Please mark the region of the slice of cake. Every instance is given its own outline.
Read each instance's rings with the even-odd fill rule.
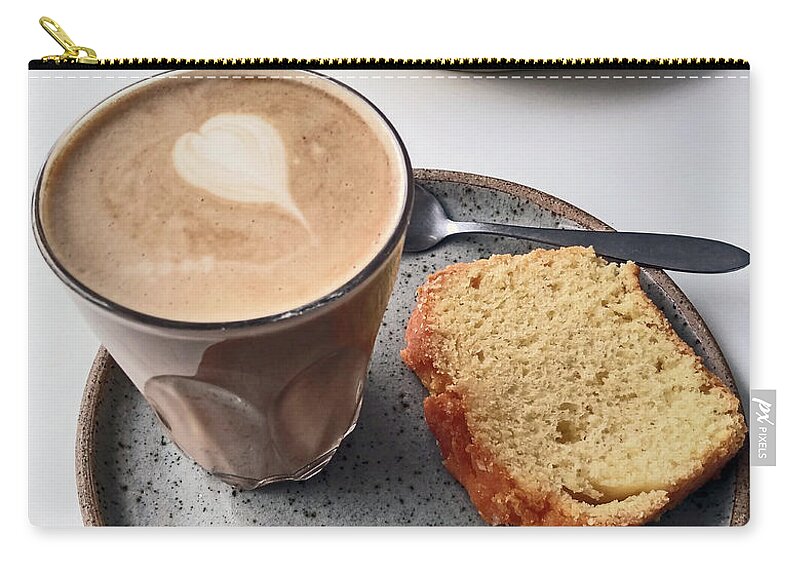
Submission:
[[[463,484],[484,520],[492,524],[529,525],[634,525],[653,520],[716,474],[743,444],[746,428],[737,397],[716,377],[710,373],[641,289],[635,263],[616,265],[597,257],[591,248],[572,247],[555,250],[536,250],[524,256],[501,255],[471,263],[453,265],[433,275],[418,291],[418,304],[409,321],[402,358],[431,392],[424,402],[425,418],[438,442],[447,469]]]

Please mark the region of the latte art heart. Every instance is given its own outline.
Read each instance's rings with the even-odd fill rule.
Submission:
[[[294,217],[308,229],[308,222],[292,198],[288,184],[286,152],[280,133],[268,122],[257,115],[245,114],[223,113],[208,119],[197,132],[188,132],[179,137],[173,148],[172,159],[175,169],[186,182],[230,201],[273,203]]]

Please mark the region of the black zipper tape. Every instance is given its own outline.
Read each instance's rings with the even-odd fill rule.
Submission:
[[[226,69],[389,69],[500,71],[549,69],[554,70],[589,70],[593,69],[640,70],[694,69],[699,70],[750,70],[750,64],[747,60],[728,58],[682,58],[660,59],[597,58],[577,59],[527,59],[493,58],[411,59],[376,58],[340,58],[318,59],[263,58],[183,59],[169,58],[127,58],[123,59],[100,59],[97,64],[35,60],[29,61],[29,70],[78,69]]]

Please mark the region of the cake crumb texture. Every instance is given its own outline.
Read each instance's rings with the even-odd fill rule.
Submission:
[[[652,521],[716,474],[743,444],[746,428],[737,397],[707,369],[641,289],[637,265],[607,263],[589,248],[573,247],[552,250],[538,249],[521,256],[502,255],[446,268],[431,276],[418,291],[418,304],[409,321],[402,358],[431,392],[424,404],[426,421],[437,440],[448,470],[464,485],[483,518],[491,524],[530,525],[632,525]]]

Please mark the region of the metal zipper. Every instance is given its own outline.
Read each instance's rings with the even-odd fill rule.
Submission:
[[[64,50],[64,54],[47,56],[29,63],[29,69],[88,68],[143,69],[178,69],[182,68],[203,69],[229,68],[234,69],[292,69],[303,68],[326,69],[461,69],[478,70],[545,69],[660,69],[708,69],[749,70],[751,65],[746,60],[731,58],[668,58],[650,59],[628,58],[577,58],[546,59],[478,58],[397,59],[393,58],[325,58],[305,59],[283,58],[226,58],[204,59],[164,58],[98,58],[94,49],[76,45],[55,21],[47,17],[41,17],[39,23]]]

